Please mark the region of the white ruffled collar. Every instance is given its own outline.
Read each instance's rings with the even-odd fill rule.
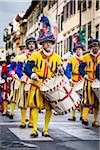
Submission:
[[[42,51],[45,56],[49,56],[52,55],[53,51],[52,49],[50,52],[46,52],[45,50],[40,50],[41,53]]]

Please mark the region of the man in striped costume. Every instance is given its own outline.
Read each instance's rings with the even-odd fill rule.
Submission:
[[[11,119],[13,119],[14,113],[15,108],[18,100],[18,94],[20,82],[19,83],[18,77],[16,73],[16,66],[18,62],[19,56],[20,55],[23,53],[24,53],[25,49],[26,51],[26,47],[23,43],[22,45],[20,45],[19,49],[20,47],[20,54],[14,57],[11,61],[11,62],[8,69],[9,73],[13,76],[13,80],[11,86],[10,101],[10,111],[8,117]]]
[[[24,70],[27,75],[34,81],[32,82],[34,86],[31,86],[29,97],[29,105],[32,109],[33,125],[33,131],[31,135],[31,137],[35,138],[36,137],[38,136],[37,128],[38,116],[39,109],[43,109],[44,108],[46,109],[45,116],[45,121],[43,130],[42,135],[43,136],[48,137],[49,135],[48,130],[49,124],[51,117],[52,113],[51,109],[52,109],[50,105],[44,98],[41,94],[41,93],[39,88],[41,84],[46,78],[51,77],[51,76],[57,69],[62,70],[62,66],[61,68],[62,63],[61,59],[53,50],[52,46],[55,42],[55,39],[53,35],[45,35],[47,36],[43,36],[38,40],[39,44],[41,44],[43,48],[39,51],[32,54],[30,58],[29,58]]]
[[[23,128],[27,127],[26,126],[26,110],[28,106],[27,99],[28,92],[30,88],[30,86],[31,80],[27,77],[23,71],[25,64],[25,62],[26,64],[28,59],[35,50],[36,52],[37,46],[35,38],[31,37],[26,40],[26,44],[27,48],[25,52],[19,56],[18,62],[16,68],[16,72],[19,78],[20,82],[19,93],[18,102],[18,106],[21,110],[21,118],[22,118],[20,127]],[[31,107],[30,110],[30,114],[28,127],[33,127],[32,120],[31,111]]]
[[[83,51],[82,53],[83,47],[80,43],[80,45],[76,45],[73,50],[74,51],[74,55],[69,59],[65,72],[65,74],[69,80],[69,81],[73,87],[78,81],[82,80],[82,77],[79,72],[79,65],[81,61],[81,59],[80,59],[82,55]],[[75,108],[72,112],[72,119],[68,119],[68,120],[75,121],[76,119],[76,110]],[[80,120],[82,120],[82,109],[80,109]]]
[[[95,78],[95,73],[97,62],[97,57],[99,49],[99,41],[97,39],[93,39],[89,41],[89,47],[90,53],[85,54],[81,59],[81,62],[79,68],[80,73],[83,77],[84,79],[83,96],[83,116],[82,125],[83,123],[84,127],[88,127],[88,116],[91,105],[94,109],[93,111],[94,117],[92,126],[94,127],[98,127],[98,101],[93,91],[92,90],[91,84]]]

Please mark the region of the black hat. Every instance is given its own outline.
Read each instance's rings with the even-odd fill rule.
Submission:
[[[88,42],[88,48],[91,48],[93,46],[100,46],[100,41],[97,39],[90,39]]]
[[[35,48],[37,48],[37,46],[36,39],[32,37],[28,38],[26,41],[26,45],[28,49],[28,45],[30,42],[34,42],[35,44]]]
[[[21,51],[23,48],[26,48],[26,45],[25,44],[21,44],[19,47]]]
[[[76,45],[73,49],[73,52],[76,52],[77,49],[80,48],[83,50],[83,45],[81,44]]]

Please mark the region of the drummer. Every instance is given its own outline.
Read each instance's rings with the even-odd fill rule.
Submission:
[[[53,34],[51,34],[50,28],[50,24],[47,17],[44,16],[40,18],[42,19],[40,20],[45,19],[46,22],[49,29],[48,33],[44,34],[41,32],[42,36],[39,36],[38,41],[40,45],[42,45],[43,48],[39,51],[38,52],[34,52],[29,59],[25,67],[25,70],[24,70],[27,76],[28,76],[33,80],[33,84],[36,86],[31,86],[30,95],[29,104],[32,109],[33,123],[33,131],[31,135],[31,137],[35,138],[36,137],[38,136],[37,128],[38,116],[39,109],[45,108],[46,110],[45,117],[44,126],[42,134],[42,136],[49,137],[48,129],[50,120],[52,115],[51,107],[49,103],[45,100],[41,94],[40,90],[39,88],[42,82],[47,78],[51,76],[54,72],[58,70],[62,71],[62,67],[61,66],[62,62],[60,57],[53,51],[53,44],[55,43],[55,39]],[[34,72],[33,70],[34,67]],[[43,30],[39,30],[41,31]]]
[[[83,47],[80,43],[79,45],[76,45],[73,50],[74,54],[70,59],[69,58],[68,64],[65,71],[65,74],[69,80],[69,81],[73,87],[78,81],[79,81],[83,78],[82,77],[79,72],[79,65],[81,61],[81,59],[80,59],[83,53]],[[67,120],[74,121],[76,120],[76,109],[75,109],[73,110],[72,111],[72,118],[70,118]],[[82,120],[82,109],[80,106],[80,120]]]
[[[83,118],[82,122],[83,126],[87,128],[88,126],[88,116],[91,105],[94,109],[93,110],[94,117],[93,121],[92,126],[97,128],[99,126],[98,123],[98,101],[92,90],[91,85],[92,82],[95,78],[95,73],[97,62],[97,57],[99,49],[99,41],[96,39],[92,39],[88,42],[90,53],[85,54],[82,58],[82,62],[80,64],[79,69],[80,73],[84,78],[83,96]]]

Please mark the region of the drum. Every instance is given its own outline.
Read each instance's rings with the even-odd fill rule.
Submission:
[[[100,81],[97,79],[95,79],[92,83],[91,85],[93,90],[99,101],[100,103]]]
[[[83,90],[84,81],[82,80],[81,80],[77,82],[73,88],[73,90],[79,94],[79,96],[82,96]]]
[[[80,98],[76,92],[75,92],[67,81],[68,81],[66,77],[64,76],[59,75],[61,74],[56,74],[52,75],[52,77],[46,79],[42,84],[40,88],[40,90],[44,96],[51,105],[56,112],[58,112],[58,114],[65,114],[72,109],[76,109],[75,108],[80,102]]]

